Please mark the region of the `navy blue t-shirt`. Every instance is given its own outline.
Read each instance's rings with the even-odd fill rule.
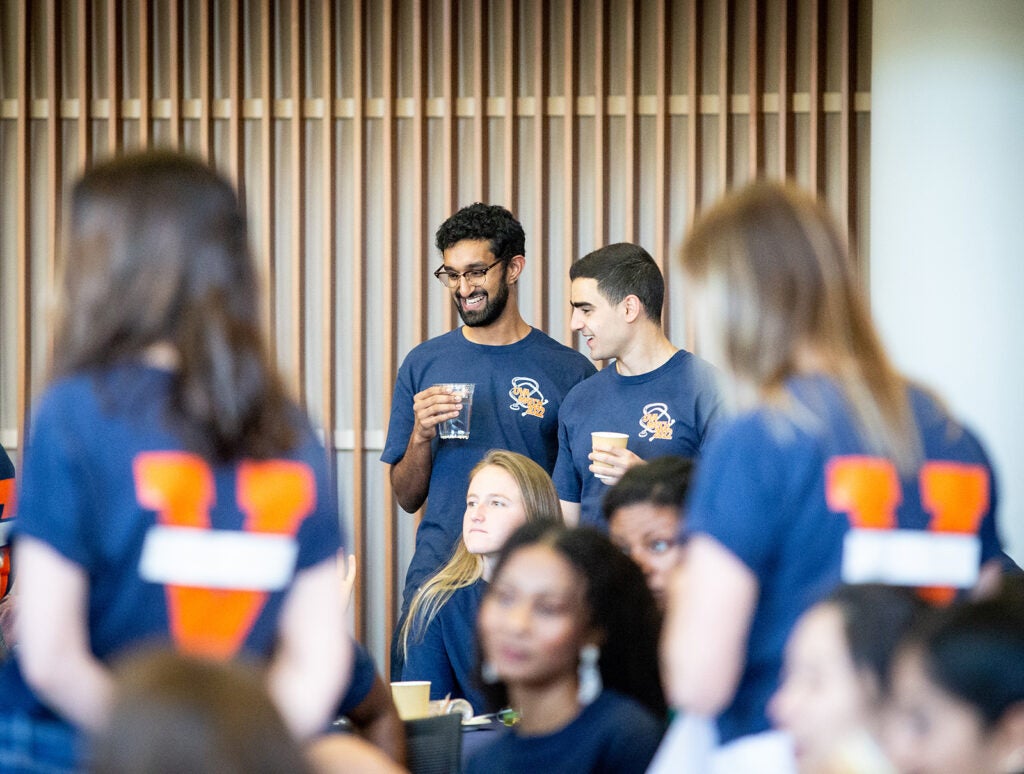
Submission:
[[[416,549],[406,576],[405,597],[407,603],[415,589],[449,559],[456,541],[460,538],[469,473],[490,449],[507,449],[531,458],[550,473],[557,454],[557,419],[562,401],[571,388],[594,372],[594,367],[584,355],[561,344],[535,329],[518,342],[500,346],[481,345],[468,341],[460,328],[417,345],[406,357],[399,370],[395,386],[387,438],[380,460],[393,465],[404,456],[414,424],[413,397],[434,384],[457,382],[475,383],[469,440],[435,439],[428,499],[416,537]]]
[[[690,492],[683,534],[707,533],[737,556],[756,576],[759,594],[748,640],[744,670],[733,701],[717,721],[722,742],[769,729],[765,706],[777,687],[785,642],[798,617],[840,582],[905,582],[897,585],[931,585],[911,582],[915,568],[908,553],[890,540],[929,538],[929,533],[948,531],[953,522],[963,525],[975,572],[979,563],[1002,556],[994,519],[996,497],[992,471],[985,452],[972,434],[952,421],[922,390],[910,389],[911,405],[922,440],[925,461],[915,477],[901,479],[891,461],[867,455],[847,403],[834,381],[823,377],[804,377],[788,381],[789,410],[763,407],[741,416],[718,431],[706,450]],[[963,520],[955,511],[969,501],[972,512]],[[959,503],[940,518],[935,514],[950,502]],[[972,495],[963,501],[950,493],[966,489]],[[935,519],[948,520],[936,527]]]
[[[476,683],[475,673],[476,655],[475,625],[480,604],[488,586],[487,581],[479,580],[474,584],[456,590],[428,626],[421,641],[411,639],[402,673],[402,680],[431,680],[430,699],[443,699],[449,695],[453,698],[464,698],[469,701],[476,714],[484,711],[486,703]]]
[[[662,366],[643,375],[622,376],[612,364],[573,389],[566,398],[559,413],[559,450],[553,478],[560,500],[581,504],[581,523],[607,529],[601,511],[601,502],[609,487],[590,471],[591,433],[597,431],[628,433],[627,448],[644,459],[668,455],[692,458],[698,456],[720,414],[721,399],[712,365],[693,354],[680,349]]]
[[[539,736],[522,736],[514,732],[503,734],[492,743],[483,747],[471,756],[465,768],[466,774],[519,774],[523,772],[572,772],[576,774],[641,774],[646,770],[660,743],[664,727],[649,711],[632,699],[606,689],[572,721],[565,727],[553,733]]]
[[[342,542],[335,495],[327,473],[325,452],[299,408],[293,410],[299,445],[281,458],[214,465],[186,449],[166,416],[172,376],[167,372],[134,363],[114,367],[100,374],[77,375],[52,384],[41,401],[24,461],[16,534],[38,539],[84,570],[88,580],[87,617],[89,645],[95,657],[105,662],[137,643],[166,643],[183,652],[227,659],[242,654],[262,661],[272,655],[284,601],[297,573],[334,557]],[[46,717],[46,712],[22,681],[14,658],[0,671],[0,710],[19,710]]]

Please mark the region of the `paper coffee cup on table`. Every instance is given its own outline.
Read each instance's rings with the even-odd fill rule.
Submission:
[[[629,435],[624,433],[601,431],[591,432],[592,438],[592,450],[604,449],[626,448],[629,437]],[[604,464],[595,462],[594,465],[596,469],[609,468]],[[595,472],[596,477],[605,482],[606,478],[599,473]]]
[[[429,711],[430,681],[403,681],[391,683],[391,688],[393,700],[400,718],[406,720],[428,717]]]

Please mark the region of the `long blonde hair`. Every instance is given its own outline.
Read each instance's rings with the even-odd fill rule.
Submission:
[[[801,366],[801,357],[810,352],[815,370],[835,378],[850,404],[862,438],[869,450],[892,459],[903,473],[912,473],[922,456],[920,439],[909,404],[906,380],[892,365],[873,326],[846,244],[824,207],[808,195],[788,186],[759,181],[724,199],[696,222],[681,250],[681,263],[690,280],[707,294],[706,302],[716,319],[715,341],[725,362],[719,363],[732,377],[741,391],[754,400],[784,405],[786,378],[809,369]]]
[[[482,577],[484,565],[482,556],[470,553],[460,535],[450,561],[423,584],[413,597],[406,619],[399,633],[401,653],[406,657],[410,643],[421,641],[429,625],[456,590],[472,585]],[[550,476],[534,461],[520,454],[505,450],[493,449],[470,472],[470,480],[485,467],[494,466],[506,471],[514,480],[519,490],[527,522],[540,521],[562,523],[562,514],[557,494]]]

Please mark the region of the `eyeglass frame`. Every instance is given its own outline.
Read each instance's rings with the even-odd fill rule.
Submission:
[[[459,287],[463,278],[472,287],[480,287],[486,280],[486,276],[490,269],[501,263],[506,263],[505,259],[498,259],[494,262],[483,269],[469,269],[460,273],[449,270],[443,265],[437,269],[432,273],[436,278],[449,289],[455,289]],[[474,282],[468,275],[479,274],[478,280]]]

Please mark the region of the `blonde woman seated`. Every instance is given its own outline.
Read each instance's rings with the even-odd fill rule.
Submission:
[[[491,450],[472,471],[467,494],[462,536],[450,560],[420,588],[411,603],[408,618],[399,633],[401,649],[404,655],[403,680],[430,680],[432,699],[466,698],[477,712],[482,712],[485,704],[475,680],[475,624],[480,603],[491,577],[494,559],[509,535],[526,522],[562,522],[557,495],[550,477],[539,465],[523,455],[503,450]]]

